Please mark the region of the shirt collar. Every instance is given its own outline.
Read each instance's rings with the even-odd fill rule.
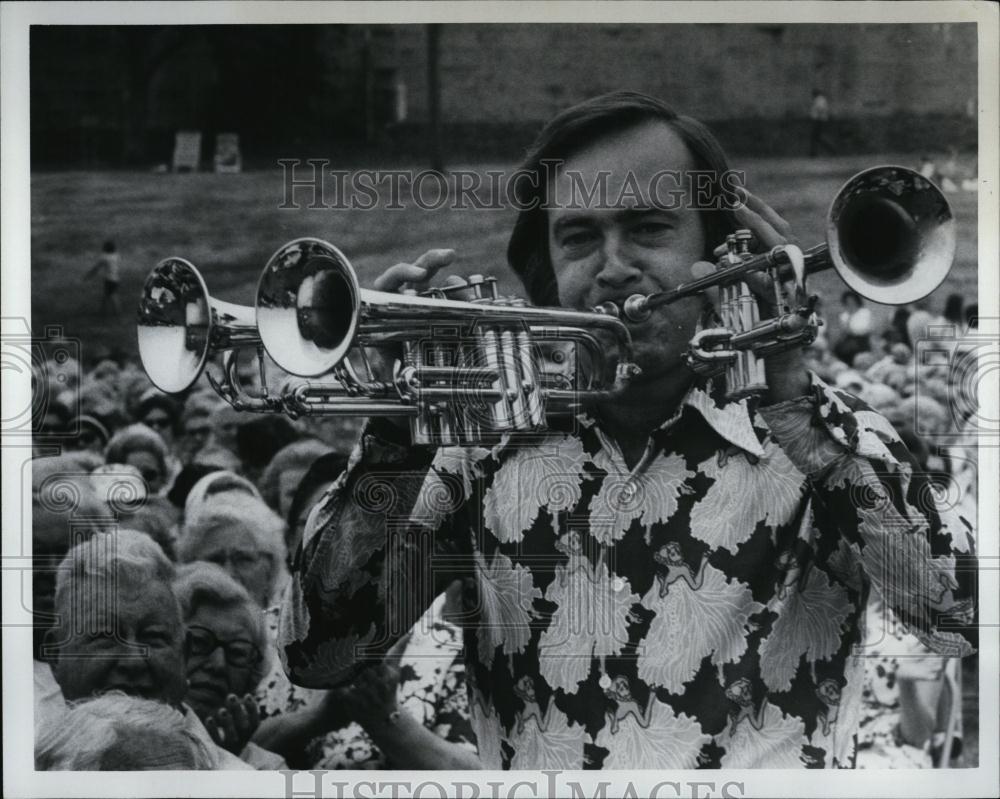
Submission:
[[[682,408],[691,408],[699,413],[709,426],[722,438],[746,452],[757,457],[763,457],[764,452],[751,421],[751,414],[746,398],[736,401],[716,401],[703,387],[695,386],[688,393],[682,403]]]
[[[751,421],[751,412],[746,398],[737,401],[725,400],[721,392],[716,399],[706,388],[702,385],[696,384],[689,390],[681,404],[678,413],[670,417],[657,430],[665,432],[672,428],[685,408],[690,408],[698,412],[709,426],[722,438],[746,452],[759,458],[765,454]],[[585,428],[590,429],[597,423],[593,417],[584,412],[576,416],[577,421]]]

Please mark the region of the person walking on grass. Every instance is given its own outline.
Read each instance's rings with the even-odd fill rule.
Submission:
[[[87,280],[98,275],[103,276],[103,290],[100,309],[102,315],[110,312],[116,317],[120,315],[120,304],[117,296],[120,282],[120,268],[119,257],[114,240],[107,240],[103,245],[101,255],[92,267],[88,270],[82,279]]]

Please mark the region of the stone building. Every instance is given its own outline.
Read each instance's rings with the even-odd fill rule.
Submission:
[[[441,133],[447,152],[464,156],[513,157],[543,121],[579,99],[623,87],[660,96],[685,113],[709,121],[730,149],[747,154],[802,154],[812,89],[820,89],[829,97],[837,138],[844,151],[894,151],[974,149],[977,84],[976,27],[972,24],[775,24],[621,25],[486,24],[439,26],[437,51]],[[428,25],[368,26],[364,25],[139,28],[34,28],[31,41],[32,146],[35,163],[147,162],[161,160],[177,128],[240,132],[249,161],[287,154],[317,156],[375,150],[389,158],[425,152],[428,127]]]

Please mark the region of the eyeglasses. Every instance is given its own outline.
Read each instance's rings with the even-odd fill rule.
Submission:
[[[146,417],[143,421],[147,426],[157,428],[163,429],[171,427],[171,420],[165,416],[154,416],[152,417]]]
[[[232,564],[237,570],[245,570],[254,567],[262,560],[270,560],[271,554],[262,552],[245,550],[221,550],[205,555],[202,559],[223,567],[228,563]]]
[[[260,661],[261,655],[260,651],[251,641],[243,639],[235,639],[227,641],[220,641],[211,630],[200,626],[191,626],[187,628],[186,647],[188,656],[207,657],[220,647],[223,649],[226,662],[231,666],[240,667],[251,667]]]

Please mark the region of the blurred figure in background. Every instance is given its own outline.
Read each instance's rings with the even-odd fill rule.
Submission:
[[[844,309],[840,315],[839,319],[842,330],[840,339],[834,347],[835,354],[849,366],[853,366],[854,357],[861,352],[871,351],[870,337],[873,327],[871,311],[865,307],[863,299],[854,291],[849,290],[842,293],[841,300]]]
[[[821,147],[831,154],[836,153],[836,149],[831,142],[827,134],[830,117],[829,103],[825,94],[820,89],[813,89],[809,115],[811,121],[810,132],[810,157],[818,157]]]
[[[959,334],[963,331],[965,320],[963,308],[964,304],[964,299],[962,295],[955,293],[951,293],[946,299],[942,315],[944,322],[955,327],[955,332]]]
[[[283,518],[287,519],[293,497],[311,465],[319,458],[331,452],[331,447],[318,439],[308,438],[287,445],[277,452],[264,469],[259,484],[261,495],[271,508]]]
[[[110,431],[100,420],[93,416],[87,415],[81,415],[70,421],[68,429],[78,431],[72,440],[67,442],[67,447],[73,449],[93,452],[102,455],[110,439]]]
[[[83,276],[82,280],[89,280],[96,275],[102,280],[102,293],[100,311],[101,315],[109,313],[116,317],[120,315],[120,304],[117,296],[120,282],[120,269],[119,254],[113,240],[106,240],[102,248],[102,253],[94,264]]]
[[[226,449],[238,460],[237,432],[241,423],[246,419],[246,415],[239,412],[226,403],[221,403],[216,406],[212,412],[210,418],[211,433],[206,447]]]
[[[197,392],[187,398],[181,415],[177,449],[177,453],[183,465],[191,464],[197,453],[205,447],[209,440],[212,432],[212,414],[222,403],[214,393],[206,392]]]
[[[303,435],[299,427],[285,416],[277,415],[256,415],[242,421],[236,432],[236,452],[242,465],[242,473],[254,482],[259,483],[261,475],[278,452],[285,447],[301,439]]]
[[[967,305],[964,310],[963,317],[965,324],[967,330],[978,329],[978,303]]]
[[[136,420],[153,430],[160,436],[166,446],[167,480],[171,482],[181,468],[181,462],[176,453],[177,435],[182,407],[177,401],[155,388],[151,388],[140,397],[136,410]]]
[[[161,492],[167,483],[169,476],[167,459],[168,455],[167,448],[162,438],[155,431],[143,424],[132,424],[114,434],[105,451],[105,460],[110,464],[127,464],[137,468],[145,481],[150,495],[155,495]]]

